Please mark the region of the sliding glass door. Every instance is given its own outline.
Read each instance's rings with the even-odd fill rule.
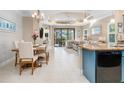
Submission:
[[[57,47],[61,47],[65,46],[66,41],[69,40],[74,40],[75,36],[75,29],[73,28],[55,28],[54,31],[54,45]]]

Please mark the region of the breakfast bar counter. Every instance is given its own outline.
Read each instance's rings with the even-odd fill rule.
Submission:
[[[80,48],[85,49],[87,49],[92,51],[96,50],[94,51],[110,51],[108,50],[113,51],[111,50],[115,51],[118,50],[116,51],[120,50],[124,50],[124,47],[116,46],[109,46],[105,44],[98,45],[94,45],[88,44],[86,45],[80,45]]]
[[[80,45],[80,47],[82,51],[82,67],[83,73],[88,80],[93,83],[115,83],[124,82],[124,47],[114,46],[115,47],[110,47],[106,45],[94,45],[89,44],[85,45]]]

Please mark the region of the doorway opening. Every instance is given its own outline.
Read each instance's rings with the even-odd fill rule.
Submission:
[[[64,47],[66,43],[67,40],[74,40],[75,38],[75,28],[55,28],[54,31],[54,46],[57,47]]]

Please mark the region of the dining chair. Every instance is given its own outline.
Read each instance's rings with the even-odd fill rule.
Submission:
[[[24,42],[24,40],[20,40],[20,42]]]
[[[15,53],[15,67],[18,63],[18,57],[19,55],[17,50]],[[14,41],[14,48],[17,49],[18,49],[18,45],[19,41]]]
[[[18,44],[20,43],[18,42],[24,42],[24,40],[19,40],[21,41],[17,40],[15,41],[14,42],[14,48],[17,49],[19,48]],[[15,56],[15,67],[18,63],[18,59],[19,55],[18,51],[16,51]]]
[[[42,51],[41,48],[38,52],[38,60],[42,62],[42,63],[46,63],[48,66],[49,57],[49,53],[47,49],[47,47],[45,47]]]
[[[24,40],[17,40],[15,41],[14,42],[14,47],[16,48],[20,48],[18,46],[19,42],[24,42]]]
[[[14,47],[17,48],[18,48],[18,45],[19,41],[14,41]]]
[[[26,64],[31,64],[32,72],[32,76],[34,71],[34,66],[38,58],[38,57],[36,54],[34,57],[33,46],[32,42],[20,42],[19,45],[19,61],[20,71],[20,75],[21,75],[23,68]]]

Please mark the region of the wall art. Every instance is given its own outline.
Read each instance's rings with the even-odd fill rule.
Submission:
[[[15,32],[16,30],[16,24],[15,23],[0,17],[0,30],[2,31]]]

